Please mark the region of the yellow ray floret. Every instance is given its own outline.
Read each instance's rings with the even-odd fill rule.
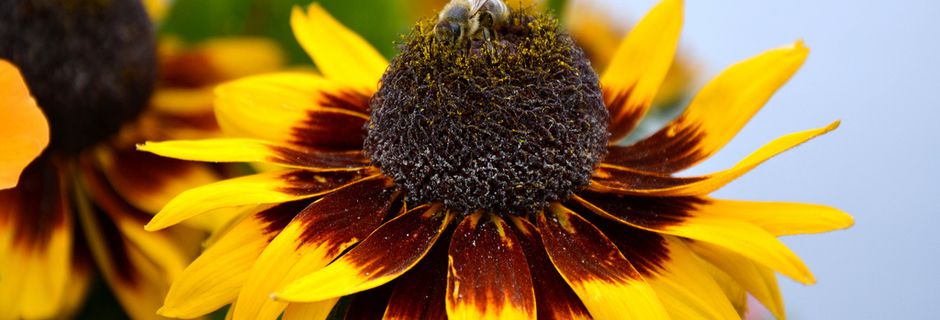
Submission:
[[[388,64],[387,60],[372,47],[369,43],[337,21],[318,4],[314,3],[308,7],[306,14],[298,7],[294,7],[291,18],[291,25],[297,40],[312,58],[322,73],[330,79],[347,83],[373,92],[377,89],[378,82]]]
[[[706,195],[719,189],[766,161],[775,156],[819,136],[835,130],[841,122],[837,121],[825,127],[785,135],[763,146],[739,162],[732,168],[704,176],[688,178],[681,178],[665,177],[621,167],[611,166],[603,166],[615,170],[621,170],[633,175],[645,175],[652,179],[660,179],[668,181],[689,181],[682,183],[673,183],[675,186],[646,188],[623,188],[606,184],[602,181],[593,181],[589,188],[594,191],[641,195],[678,197],[683,196],[697,196]]]
[[[713,200],[698,210],[703,214],[709,216],[740,220],[749,222],[766,230],[775,236],[802,234],[821,233],[848,228],[854,224],[853,217],[838,209],[828,206],[811,204],[780,202],[769,202],[718,200]]]
[[[302,199],[310,198],[342,186],[344,183],[338,182],[325,189],[317,188],[322,186],[318,182],[326,182],[322,176],[314,175],[298,170],[268,172],[231,179],[221,181],[185,191],[173,199],[159,212],[151,220],[144,228],[149,231],[159,230],[176,224],[197,215],[221,208],[248,205],[280,203]]]
[[[435,205],[427,208],[417,208],[388,222],[374,232],[360,244],[323,269],[299,279],[271,296],[276,300],[296,302],[314,302],[343,296],[381,286],[396,278],[413,267],[425,256],[452,218],[452,213],[439,211],[440,207]]]
[[[700,257],[719,269],[764,305],[778,319],[785,319],[785,310],[781,293],[773,270],[741,255],[717,245],[696,241],[687,245]]]
[[[313,74],[297,72],[283,72],[248,77],[221,85],[216,91],[215,113],[220,126],[227,134],[244,137],[254,137],[279,142],[289,142],[295,139],[296,130],[302,130],[318,118],[341,119],[349,117],[367,119],[368,100],[371,92]]]
[[[253,264],[270,240],[264,233],[267,225],[259,216],[251,215],[239,221],[218,240],[211,245],[194,261],[189,265],[170,287],[163,305],[158,311],[159,315],[175,318],[197,318],[212,312],[234,301]]]
[[[621,43],[607,69],[601,78],[601,83],[605,91],[605,101],[611,112],[612,142],[619,140],[633,128],[645,114],[657,93],[674,59],[683,22],[683,0],[667,0],[661,2],[644,17]]]
[[[704,263],[692,253],[682,241],[673,237],[666,237],[669,259],[650,276],[645,276],[646,280],[654,290],[673,319],[739,319],[738,314],[721,288],[703,265]]]

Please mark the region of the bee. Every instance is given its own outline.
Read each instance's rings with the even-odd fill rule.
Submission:
[[[488,47],[492,49],[491,41],[496,37],[495,29],[509,20],[510,9],[502,0],[451,0],[440,13],[434,30],[436,39],[459,45],[467,45],[471,41],[479,39],[484,41]]]

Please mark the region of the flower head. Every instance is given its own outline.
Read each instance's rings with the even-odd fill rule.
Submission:
[[[323,74],[282,73],[249,77],[222,86],[217,90],[216,113],[222,127],[237,138],[141,144],[142,150],[186,160],[269,163],[281,168],[211,184],[181,193],[150,221],[146,228],[156,231],[222,207],[239,207],[245,211],[175,282],[160,313],[170,317],[197,317],[230,303],[234,319],[323,318],[332,312],[350,318],[370,316],[411,319],[438,318],[738,318],[745,311],[747,291],[780,317],[783,311],[774,271],[806,284],[815,282],[805,265],[775,237],[783,235],[829,231],[851,226],[852,218],[836,209],[814,205],[721,200],[708,195],[771,157],[836,128],[838,123],[785,136],[759,149],[732,168],[704,176],[680,177],[673,174],[707,159],[729,141],[804,61],[809,51],[800,42],[766,52],[729,68],[703,88],[683,114],[654,135],[626,147],[614,143],[631,132],[650,106],[672,62],[682,23],[682,1],[666,0],[655,7],[623,41],[605,73],[596,77],[581,52],[548,16],[517,11],[490,44],[473,39],[468,46],[435,43],[430,22],[420,23],[402,45],[402,53],[390,63],[314,3],[305,14],[297,8],[292,19],[295,34]]]
[[[139,0],[87,1],[0,1],[0,58],[11,61],[0,60],[0,190],[0,240],[0,319],[35,319],[68,318],[79,310],[95,275],[100,274],[129,317],[141,319],[153,318],[171,281],[192,261],[206,232],[223,223],[224,217],[197,219],[159,233],[143,232],[142,225],[174,194],[194,186],[216,181],[226,175],[222,167],[192,163],[136,152],[133,145],[144,140],[211,136],[219,132],[211,111],[211,88],[218,82],[247,75],[248,67],[269,59],[222,61],[201,47],[159,54],[152,24]],[[204,71],[198,79],[181,76],[181,69]],[[255,47],[240,45],[229,49],[240,53],[256,52]],[[182,59],[196,62],[180,65]],[[238,68],[217,67],[238,64]]]

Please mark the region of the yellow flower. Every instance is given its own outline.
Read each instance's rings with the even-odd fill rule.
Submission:
[[[59,5],[54,2],[20,1],[0,18],[0,58],[9,59],[22,70],[23,78],[8,62],[0,62],[0,137],[0,178],[4,188],[0,193],[0,319],[34,319],[67,318],[80,308],[95,273],[101,274],[129,316],[136,319],[158,318],[156,313],[171,283],[195,257],[207,232],[224,222],[224,212],[158,233],[145,232],[142,225],[170,198],[181,191],[230,176],[222,167],[165,158],[135,151],[134,145],[142,141],[217,136],[219,131],[212,110],[212,89],[220,82],[280,67],[280,53],[266,41],[245,39],[218,40],[190,48],[164,43],[158,56],[149,19],[138,1],[112,1],[107,6]],[[49,118],[48,127],[37,105]],[[27,83],[36,101],[30,99]]]
[[[218,87],[215,114],[231,138],[145,143],[139,149],[166,156],[195,161],[268,163],[282,169],[217,182],[183,192],[167,204],[145,227],[157,231],[221,208],[242,208],[242,218],[218,234],[213,243],[175,281],[159,314],[170,317],[195,318],[229,304],[233,319],[323,319],[332,311],[350,318],[382,315],[396,319],[455,318],[596,318],[600,319],[739,318],[746,308],[748,292],[781,318],[785,315],[774,272],[808,285],[815,281],[805,264],[776,237],[844,229],[853,223],[851,216],[831,207],[795,203],[738,201],[710,198],[709,194],[775,155],[835,129],[839,123],[786,135],[765,145],[729,169],[703,176],[683,177],[673,175],[704,160],[722,148],[801,66],[809,51],[801,42],[765,52],[732,66],[705,85],[681,116],[648,138],[624,147],[613,143],[629,133],[648,110],[673,61],[683,19],[683,1],[663,0],[622,41],[599,82],[580,52],[546,17],[517,14],[491,52],[478,40],[460,51],[433,39],[433,22],[420,23],[404,43],[402,54],[389,63],[368,44],[314,3],[306,12],[296,8],[291,21],[296,38],[314,60],[323,75],[289,72],[248,77]],[[332,310],[344,296],[347,308]]]

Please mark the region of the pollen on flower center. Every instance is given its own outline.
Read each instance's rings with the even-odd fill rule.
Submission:
[[[436,41],[433,33],[434,21],[421,22],[405,40],[399,56],[393,59],[381,82],[381,88],[371,101],[371,116],[364,148],[374,164],[406,190],[410,202],[443,202],[446,207],[463,212],[487,210],[502,214],[524,215],[542,209],[552,201],[563,199],[588,183],[592,171],[606,150],[608,113],[603,103],[597,76],[580,48],[576,47],[570,37],[559,30],[557,21],[545,15],[533,16],[517,12],[508,24],[499,29],[491,52],[481,40],[473,40],[469,48]]]

